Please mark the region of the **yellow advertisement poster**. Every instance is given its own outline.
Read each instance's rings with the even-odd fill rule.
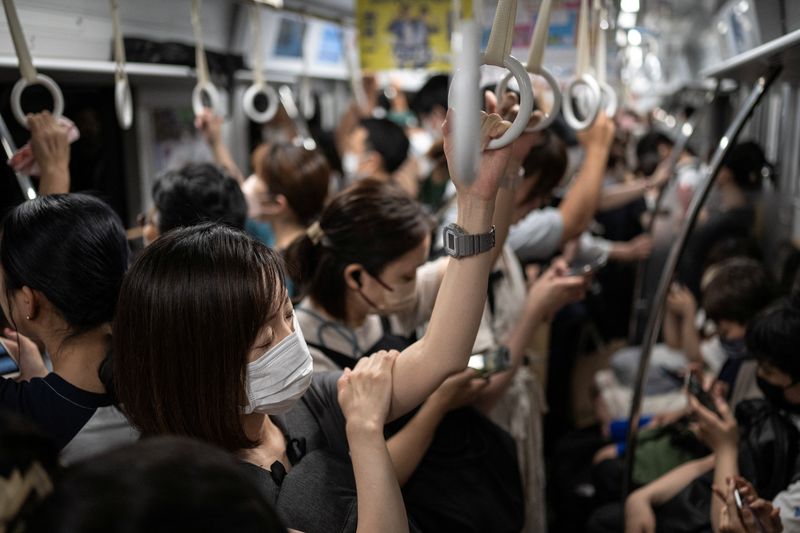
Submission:
[[[437,71],[450,70],[450,39],[455,20],[452,12],[453,0],[357,0],[356,12],[358,33],[358,40],[362,69],[369,72],[398,69],[427,69]],[[461,0],[462,9],[466,12],[471,12],[471,0]]]

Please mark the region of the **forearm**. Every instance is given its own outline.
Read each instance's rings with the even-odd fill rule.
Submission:
[[[714,484],[721,488],[726,486],[728,478],[732,478],[739,474],[738,465],[738,451],[736,446],[728,446],[716,451],[715,456],[716,458],[714,466]],[[719,519],[723,504],[718,498],[712,498],[711,515],[713,530],[718,532],[719,528]]]
[[[70,173],[68,165],[57,165],[53,166],[42,166],[41,169],[39,191],[39,196],[44,196],[56,194],[65,194],[69,193],[70,185]]]
[[[381,428],[354,428],[348,424],[347,434],[356,485],[358,510],[358,532],[369,533],[377,531],[408,532],[408,522],[401,492]]]
[[[692,314],[685,316],[682,321],[682,331],[681,335],[682,341],[682,348],[686,356],[690,362],[702,362],[702,356],[700,348],[701,343],[699,334],[691,317],[694,316],[694,312]]]
[[[432,400],[428,400],[404,428],[387,441],[388,451],[392,461],[397,479],[401,487],[405,485],[418,466],[432,441],[436,430],[446,411]]]
[[[598,204],[598,211],[606,211],[616,209],[624,206],[643,197],[649,189],[651,185],[649,180],[637,180],[631,183],[624,183],[610,186],[603,189]]]
[[[680,317],[668,310],[665,312],[665,316],[663,324],[663,334],[665,343],[671,348],[679,351],[682,347],[680,329]]]
[[[234,161],[227,147],[223,142],[219,141],[212,145],[212,151],[215,162],[224,169],[241,185],[244,181],[244,177],[241,171]]]
[[[649,502],[651,506],[658,506],[663,504],[675,496],[688,485],[691,481],[707,472],[714,467],[714,456],[710,455],[706,457],[688,462],[674,469],[645,486],[636,491]]]
[[[482,392],[476,406],[484,413],[488,414],[494,408],[505,393],[522,363],[532,338],[539,326],[545,320],[545,313],[540,302],[527,301],[522,314],[506,340],[506,345],[508,349],[511,363],[509,370],[496,374],[490,378],[490,383]]]
[[[587,229],[596,212],[605,172],[608,155],[608,147],[590,146],[587,150],[580,172],[574,184],[559,208],[562,214],[564,222],[564,233],[562,237],[562,244],[575,238]]]
[[[474,256],[449,261],[434,307],[429,325],[424,337],[405,350],[395,364],[393,375],[393,398],[389,419],[394,419],[418,405],[434,391],[447,377],[466,367],[480,322],[485,303],[489,273],[492,265],[490,253],[482,253]],[[495,203],[469,198],[459,201],[458,223],[468,234],[485,233],[491,225]]]
[[[496,262],[502,254],[504,245],[508,237],[513,217],[515,191],[516,187],[516,180],[522,165],[521,162],[510,161],[504,177],[505,184],[499,189],[495,205],[494,217],[492,223],[495,227],[495,247],[492,251],[493,260],[492,265]]]

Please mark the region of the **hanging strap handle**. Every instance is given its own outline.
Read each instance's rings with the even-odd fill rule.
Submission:
[[[133,106],[131,93],[127,73],[125,67],[126,59],[120,20],[118,0],[110,0],[112,26],[114,58],[116,66],[115,71],[115,106],[116,114],[120,127],[125,130],[131,127],[133,119]]]
[[[342,44],[342,48],[345,58],[347,70],[353,97],[359,109],[363,111],[372,111],[367,109],[368,105],[368,100],[363,85],[360,67],[356,58],[355,36],[355,32],[350,36],[346,30],[343,23],[341,27]]]
[[[250,7],[251,28],[252,74],[254,81],[246,90],[243,96],[243,111],[248,118],[257,123],[263,124],[272,120],[278,111],[279,103],[279,97],[274,88],[268,84],[263,72],[263,58],[261,12],[257,4],[253,3]],[[263,95],[267,102],[267,106],[263,111],[258,109],[255,104],[256,99],[259,95]]]
[[[27,118],[21,107],[21,98],[25,88],[31,85],[41,85],[47,89],[53,99],[53,115],[56,119],[62,117],[64,106],[63,94],[55,81],[51,78],[38,72],[34,66],[32,60],[17,12],[14,0],[2,0],[11,36],[17,57],[21,77],[12,88],[11,99],[11,107],[13,115],[20,125],[28,129]]]
[[[552,0],[543,0],[538,12],[537,21],[534,30],[527,63],[527,68],[529,72],[536,73],[536,69],[541,69],[543,66],[543,58],[547,42],[551,17]]]
[[[526,128],[526,132],[534,132],[543,130],[550,126],[558,115],[562,104],[562,95],[558,81],[548,69],[543,66],[543,57],[546,46],[550,23],[552,5],[550,0],[543,0],[537,17],[537,21],[532,38],[526,68],[528,72],[542,76],[550,87],[554,98],[552,107],[548,115],[534,126]],[[495,91],[499,102],[505,93],[508,83],[512,76],[509,74],[502,79],[496,87]]]
[[[202,22],[201,12],[202,8],[202,0],[192,0],[191,5],[191,20],[193,28],[195,40],[196,69],[197,81],[192,94],[192,104],[195,115],[201,115],[206,107],[203,101],[203,94],[207,95],[211,104],[210,107],[215,113],[221,114],[221,100],[219,92],[211,81],[208,69],[207,60],[203,43]]]
[[[589,13],[587,0],[581,0],[581,6],[579,16],[577,31],[577,48],[576,77],[580,77],[589,72],[590,64],[590,46]]]
[[[602,106],[607,116],[615,116],[618,106],[618,98],[615,90],[607,82],[607,49],[606,30],[608,25],[607,16],[607,8],[603,5],[602,0],[595,0],[595,12],[597,20],[595,27],[596,34],[595,43],[596,78],[602,94]]]
[[[488,42],[484,58],[485,63],[497,66],[504,67],[506,58],[510,56],[512,48],[514,29],[517,11],[517,0],[499,0]]]

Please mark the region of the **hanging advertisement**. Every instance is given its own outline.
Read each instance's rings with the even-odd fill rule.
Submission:
[[[452,12],[453,0],[416,0],[412,1],[384,0],[357,0],[356,15],[358,34],[358,43],[362,69],[369,72],[400,69],[427,69],[437,71],[450,70],[450,39],[455,20]],[[471,0],[462,0],[462,9],[466,12],[471,9]]]

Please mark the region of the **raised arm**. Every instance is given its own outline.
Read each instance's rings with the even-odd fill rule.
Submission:
[[[41,171],[40,176],[39,194],[43,196],[47,195],[68,193],[70,188],[70,173],[69,169],[70,155],[70,149],[68,132],[49,112],[45,111],[41,113],[27,115],[31,134],[30,144],[33,156]]]
[[[488,278],[492,264],[492,253],[484,253],[473,256],[449,261],[427,331],[421,339],[404,351],[395,366],[393,388],[394,392],[390,418],[396,418],[420,404],[449,376],[465,368],[476,336],[486,298]],[[484,151],[475,182],[469,185],[460,182],[452,164],[453,150],[452,128],[453,114],[451,109],[444,127],[445,149],[450,167],[450,174],[458,190],[458,213],[457,224],[469,234],[487,233],[491,227],[499,182],[509,162],[510,148]],[[500,137],[510,125],[503,121],[495,123],[484,139]]]
[[[217,164],[225,169],[240,185],[244,183],[244,176],[238,166],[234,161],[230,152],[222,137],[222,128],[223,118],[213,113],[210,109],[206,109],[203,114],[197,117],[195,123],[197,128],[201,130],[212,152],[214,160]]]
[[[589,130],[577,133],[585,151],[583,163],[574,183],[559,207],[563,219],[564,229],[561,242],[564,244],[577,237],[587,229],[595,215],[605,174],[608,156],[615,129],[613,121],[601,112],[594,124]]]

